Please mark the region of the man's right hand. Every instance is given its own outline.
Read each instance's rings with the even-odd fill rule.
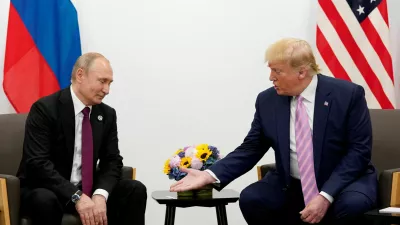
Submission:
[[[98,221],[95,221],[94,209],[95,205],[91,198],[84,194],[82,194],[79,201],[76,203],[75,207],[80,216],[82,224],[85,225],[96,225]]]
[[[190,190],[198,189],[208,184],[210,184],[216,181],[216,179],[212,177],[209,173],[205,171],[201,171],[193,169],[181,168],[180,171],[186,173],[188,174],[184,177],[184,178],[172,185],[171,184],[170,191],[173,192],[178,192]]]

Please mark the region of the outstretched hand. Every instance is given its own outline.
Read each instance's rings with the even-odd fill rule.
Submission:
[[[179,192],[191,190],[198,189],[208,184],[210,184],[216,181],[208,172],[204,171],[195,170],[195,169],[180,168],[181,173],[182,172],[187,173],[187,175],[182,179],[172,185],[171,184],[170,191],[173,192]]]

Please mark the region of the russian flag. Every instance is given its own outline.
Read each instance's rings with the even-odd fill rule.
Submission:
[[[80,34],[76,9],[70,0],[11,0],[10,5],[4,67],[4,75],[3,84],[4,92],[17,113],[24,113],[29,112],[31,105],[41,97],[46,96],[70,85],[70,81],[73,64],[81,54]]]

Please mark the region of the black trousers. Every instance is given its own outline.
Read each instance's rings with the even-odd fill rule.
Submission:
[[[146,187],[141,182],[134,180],[121,180],[114,188],[107,201],[107,217],[109,225],[145,225],[145,215],[147,196]],[[64,213],[74,214],[78,215],[73,205],[66,206],[61,204],[54,192],[44,188],[31,189],[21,188],[21,210],[22,216],[30,217],[33,225],[61,225],[62,218]]]
[[[286,188],[279,184],[275,183],[270,183],[266,180],[262,180],[252,184],[245,188],[240,195],[239,204],[243,215],[248,225],[293,225],[308,224],[301,220],[299,212],[305,208],[300,180],[292,179],[290,187]],[[368,224],[363,217],[363,213],[374,207],[374,203],[366,196],[359,192],[351,191],[344,191],[335,198],[322,221],[318,224],[330,225],[363,224]]]

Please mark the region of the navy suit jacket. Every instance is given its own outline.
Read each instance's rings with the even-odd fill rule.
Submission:
[[[318,74],[318,82],[316,92],[313,125],[314,166],[316,175],[316,180],[319,191],[323,191],[334,197],[344,190],[357,190],[370,198],[372,202],[376,202],[377,188],[377,176],[375,168],[371,163],[372,131],[370,117],[364,94],[364,89],[360,86],[350,82]],[[291,97],[278,95],[274,88],[269,88],[258,95],[255,106],[256,110],[252,124],[249,132],[240,146],[210,168],[220,181],[219,189],[223,188],[232,181],[252,169],[268,150],[272,147],[275,152],[276,171],[268,173],[263,179],[267,179],[268,183],[273,182],[284,187],[290,187],[290,157],[289,136],[290,114],[290,103]]]

